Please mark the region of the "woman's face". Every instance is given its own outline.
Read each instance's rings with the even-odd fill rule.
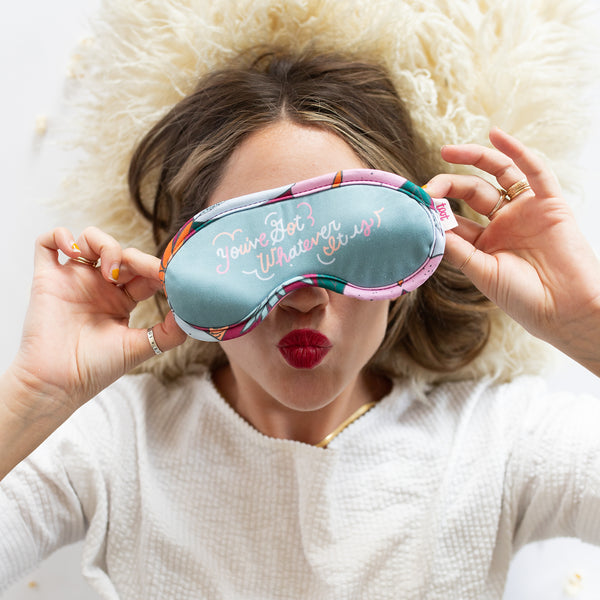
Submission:
[[[297,411],[311,411],[323,408],[341,396],[349,403],[359,405],[367,400],[369,384],[361,371],[382,342],[386,328],[389,303],[385,301],[361,301],[317,287],[304,287],[291,292],[273,309],[263,322],[244,336],[220,343],[230,362],[231,373],[217,382],[226,397],[242,414],[258,403],[274,405]],[[229,160],[220,183],[211,199],[211,204],[234,197],[280,186],[342,169],[366,167],[350,147],[335,134],[315,128],[302,127],[283,120],[254,133],[239,146]],[[251,421],[252,415],[244,414]]]

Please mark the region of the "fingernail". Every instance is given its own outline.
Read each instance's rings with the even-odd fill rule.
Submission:
[[[81,251],[76,242],[74,240],[71,244],[71,249],[76,252],[78,252],[80,253]]]
[[[117,263],[113,264],[110,271],[112,280],[116,282],[118,280],[120,272],[119,266]]]

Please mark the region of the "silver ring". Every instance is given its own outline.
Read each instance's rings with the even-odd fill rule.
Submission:
[[[156,343],[153,332],[153,328],[148,328],[147,331],[147,336],[150,344],[155,354],[158,355],[162,354],[162,352]]]

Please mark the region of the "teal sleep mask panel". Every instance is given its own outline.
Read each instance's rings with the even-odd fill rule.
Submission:
[[[339,172],[221,202],[205,209],[188,221],[168,244],[161,261],[161,277],[167,300],[179,326],[191,337],[207,341],[227,340],[243,335],[261,322],[285,295],[300,287],[317,286],[363,300],[393,299],[418,287],[432,275],[442,258],[445,244],[444,219],[453,217],[446,201],[434,201],[423,189],[400,176],[377,170],[358,169]]]

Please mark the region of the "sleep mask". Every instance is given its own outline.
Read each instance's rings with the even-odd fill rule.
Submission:
[[[433,200],[422,188],[395,174],[369,169],[343,171],[224,201],[204,209],[185,224],[169,243],[162,258],[161,277],[168,302],[178,324],[190,337],[207,341],[227,340],[243,335],[260,323],[285,295],[300,287],[316,286],[362,300],[393,299],[418,287],[431,276],[442,259],[445,243],[444,230],[457,225],[446,200]]]

